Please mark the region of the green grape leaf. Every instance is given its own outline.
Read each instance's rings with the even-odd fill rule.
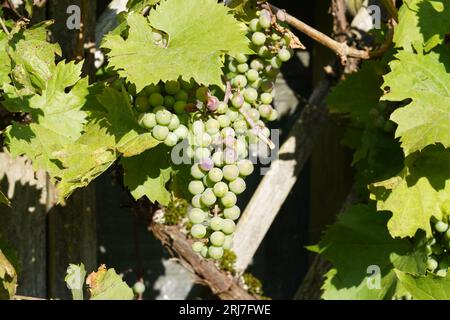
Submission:
[[[450,30],[450,5],[448,1],[444,0],[406,0],[399,11],[399,23],[396,27],[393,40],[396,47],[401,47],[405,50],[412,52],[415,50],[421,52],[423,48],[425,51],[429,51],[438,45],[444,42],[445,36]]]
[[[0,300],[12,299],[15,294],[17,286],[17,276],[16,272],[14,268],[3,253],[0,248]]]
[[[392,212],[392,216],[388,223],[388,227],[390,234],[394,237],[413,237],[416,233],[418,229],[424,230],[427,236],[432,236],[432,232],[430,222],[431,217],[441,220],[450,215],[446,208],[447,204],[450,203],[450,149],[443,150],[441,147],[429,147],[420,153],[412,155],[406,159],[406,167],[396,176],[384,181],[375,183],[370,186],[372,199],[377,200],[377,206],[378,210],[384,210]]]
[[[62,164],[64,168],[58,174],[60,181],[57,185],[60,201],[62,201],[70,195],[75,189],[86,186],[111,166],[117,158],[115,139],[112,135],[108,133],[108,128],[105,120],[101,121],[88,123],[85,128],[85,132],[79,139],[62,150],[55,155]]]
[[[83,300],[83,289],[86,273],[85,267],[83,263],[79,264],[81,265],[70,264],[67,269],[66,274],[65,281],[68,287],[72,294],[73,300]]]
[[[227,0],[229,1],[225,1],[226,5],[231,8],[236,15],[241,19],[249,21],[250,20],[257,17],[256,13],[258,9],[257,2],[256,0]]]
[[[145,7],[149,6],[153,6],[159,3],[162,0],[129,0],[126,5],[127,9],[131,12],[132,11],[141,12]]]
[[[327,299],[380,299],[392,297],[399,289],[397,279],[393,270],[394,267],[400,270],[421,274],[425,273],[426,254],[422,240],[415,243],[405,240],[391,238],[386,229],[387,214],[377,213],[373,205],[360,204],[352,206],[347,212],[338,216],[338,221],[327,230],[319,244],[312,249],[321,254],[332,263],[334,268],[329,271],[323,286],[324,292],[322,298]]]
[[[86,282],[89,287],[90,296],[90,300],[132,300],[134,296],[133,290],[123,281],[121,276],[116,273],[115,268],[108,269],[103,265],[99,267],[97,272],[93,272],[87,277]]]
[[[200,84],[208,85],[212,84],[221,85],[222,65],[222,54],[227,53],[233,56],[239,53],[251,53],[245,31],[237,20],[229,13],[229,9],[213,0],[166,0],[151,11],[148,19],[136,13],[130,13],[126,19],[129,26],[128,38],[126,40],[117,35],[107,35],[102,47],[109,50],[110,64],[117,70],[119,74],[135,85],[138,92],[148,85],[163,81],[176,80],[180,77],[188,82],[192,78]],[[155,44],[152,37],[152,28],[165,32],[168,36],[168,41],[166,47]]]
[[[391,61],[390,66],[392,71],[384,77],[385,81],[383,85],[389,91],[381,99],[395,101],[402,101],[406,99],[412,99],[411,103],[394,111],[390,119],[399,125],[395,135],[400,138],[405,154],[409,155],[415,151],[420,151],[429,144],[442,143],[446,148],[450,146],[450,99],[450,73],[448,73],[445,65],[438,54],[433,52],[425,55],[421,55],[405,52],[401,52],[396,55],[397,60]]]
[[[418,275],[407,273],[397,270],[395,270],[396,275],[402,284],[411,295],[414,299],[423,300],[450,300],[450,277],[441,277],[430,273],[425,276],[423,275]]]
[[[115,136],[116,140],[117,150],[122,153],[125,157],[129,157],[140,154],[146,150],[156,147],[160,142],[152,137],[150,133],[144,131],[137,123],[137,116],[132,109],[131,103],[127,93],[125,92],[118,91],[112,88],[106,88],[98,97],[99,101],[108,112],[107,117],[110,127],[109,131]]]
[[[0,191],[0,203],[2,203],[8,206],[12,205],[11,204],[9,199],[8,198],[4,193]]]
[[[145,151],[145,152],[137,156],[126,158],[122,158],[121,162],[120,162],[124,169],[124,183],[130,191],[133,197],[137,200],[144,196],[154,203],[156,201],[163,205],[168,205],[171,198],[171,193],[166,189],[166,184],[170,179],[172,171],[170,164],[170,154],[168,150],[165,146],[161,145],[153,149]]]

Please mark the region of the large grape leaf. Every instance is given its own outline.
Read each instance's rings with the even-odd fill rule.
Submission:
[[[221,58],[224,53],[235,55],[239,53],[250,53],[249,42],[244,30],[225,6],[218,4],[216,0],[164,0],[156,8],[151,11],[148,19],[136,13],[130,13],[126,19],[129,26],[128,38],[124,39],[118,35],[111,34],[106,37],[102,47],[110,50],[109,55],[111,66],[118,70],[119,74],[135,84],[138,92],[146,86],[160,81],[177,80],[180,76],[188,81],[192,78],[201,84],[221,84],[222,69],[223,64]],[[158,46],[153,42],[152,33],[152,27],[168,34],[168,42],[166,47]]]
[[[405,240],[391,238],[386,229],[386,222],[388,218],[386,214],[377,213],[373,205],[358,204],[353,206],[345,213],[338,216],[338,221],[328,229],[320,242],[313,250],[321,254],[334,265],[328,273],[322,289],[324,290],[323,299],[380,299],[393,297],[400,290],[397,278],[394,272],[394,268],[408,272],[424,274],[425,268],[426,254],[421,240],[415,243]],[[379,268],[380,286],[371,286],[373,272],[370,268]]]
[[[403,51],[397,54],[396,59],[390,63],[391,72],[385,75],[383,85],[388,92],[381,99],[394,101],[413,100],[410,104],[396,110],[391,116],[391,120],[399,124],[395,135],[400,138],[405,155],[421,150],[429,144],[442,143],[445,147],[450,147],[450,76],[438,53],[432,52],[423,56]]]
[[[108,269],[103,265],[98,268],[97,272],[93,272],[87,277],[86,282],[89,287],[90,296],[90,300],[132,300],[134,297],[133,290],[123,281],[121,276],[116,273],[115,268]]]
[[[137,123],[137,115],[133,112],[130,100],[128,94],[124,91],[118,91],[112,88],[107,88],[98,96],[98,100],[107,111],[106,117],[109,123],[109,132],[115,136],[117,150],[122,153],[125,157],[130,157],[141,153],[158,145],[160,142],[152,137],[152,136],[149,132],[145,132]]]
[[[397,270],[395,270],[396,275],[402,284],[411,295],[414,299],[423,300],[450,300],[450,276],[444,277],[437,276],[431,273],[426,275],[418,275],[407,273]]]
[[[162,0],[129,0],[126,5],[126,6],[129,11],[133,11],[140,12],[146,7],[148,6],[152,6],[160,2]]]
[[[166,184],[169,180],[172,173],[172,169],[170,164],[169,151],[165,146],[160,145],[156,148],[148,150],[141,154],[136,156],[122,159],[121,163],[124,169],[124,182],[134,198],[139,199],[145,195],[152,202],[158,202],[163,205],[166,205],[170,202],[171,196],[170,192],[166,189]]]
[[[396,176],[387,180],[375,183],[371,186],[372,198],[377,200],[377,206],[378,210],[392,211],[392,216],[388,223],[388,227],[390,234],[394,237],[413,237],[416,233],[418,229],[424,230],[428,237],[432,235],[430,221],[431,217],[442,219],[449,216],[450,212],[447,207],[450,202],[450,149],[443,150],[441,147],[429,147],[418,154],[413,155],[407,158],[405,169]]]
[[[394,42],[397,47],[401,47],[411,53],[414,49],[422,52],[422,47],[425,51],[429,51],[444,41],[446,33],[450,31],[450,2],[447,0],[405,0],[399,11],[399,23],[396,27],[394,35]]]

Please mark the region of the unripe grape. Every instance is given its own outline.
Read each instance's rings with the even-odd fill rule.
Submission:
[[[196,163],[191,166],[191,168],[190,172],[192,177],[196,179],[201,179],[207,174],[202,170],[200,169],[199,164]]]
[[[244,54],[240,53],[236,55],[236,58],[237,62],[241,64],[247,62],[248,58],[248,56]]]
[[[264,64],[262,60],[258,58],[254,59],[253,59],[250,64],[251,69],[258,71],[260,71],[264,69]]]
[[[255,18],[250,21],[249,26],[250,30],[254,32],[261,30],[261,27],[259,23],[259,19]]]
[[[205,244],[199,241],[193,243],[192,248],[194,252],[200,253],[205,246],[203,245]]]
[[[171,96],[165,96],[164,99],[164,106],[169,108],[173,106],[175,102],[175,99]]]
[[[259,78],[259,73],[258,71],[254,69],[251,69],[247,71],[246,76],[249,82],[252,83],[258,80]]]
[[[243,88],[247,85],[247,78],[243,75],[237,75],[231,82],[234,87]]]
[[[254,166],[252,162],[250,160],[246,159],[241,159],[243,160],[239,160],[237,163],[238,170],[240,175],[246,177],[244,176],[248,176],[252,174],[254,170]]]
[[[186,112],[186,101],[176,101],[173,106],[174,110],[177,114],[181,114]]]
[[[221,135],[223,139],[224,137],[224,139],[228,137],[235,137],[236,134],[234,129],[230,127],[226,127],[221,130]]]
[[[196,136],[204,133],[205,131],[205,127],[203,121],[199,120],[197,120],[193,123],[192,128],[193,133],[196,135]]]
[[[272,92],[275,87],[275,85],[273,81],[272,81],[266,80],[268,81],[264,81],[261,85],[261,89],[265,92]]]
[[[223,174],[225,179],[229,181],[232,181],[236,179],[239,175],[239,170],[238,166],[234,165],[225,165],[223,168]]]
[[[177,129],[180,125],[180,121],[178,117],[178,116],[172,114],[171,117],[171,119],[168,126],[169,130],[173,131]]]
[[[178,81],[167,81],[164,86],[165,88],[165,90],[168,94],[173,95],[177,93],[178,93],[181,88],[181,87]]]
[[[208,188],[213,188],[214,184],[214,182],[210,180],[208,176],[205,176],[202,180],[204,185]]]
[[[213,191],[216,196],[220,198],[224,196],[229,190],[227,184],[221,181],[215,184],[213,188]]]
[[[236,61],[230,61],[228,64],[228,70],[229,70],[234,73],[238,72],[237,71],[237,66],[235,62]]]
[[[244,101],[244,96],[243,98],[242,94],[237,94],[232,97],[231,102],[234,107],[239,108],[243,105]]]
[[[212,258],[213,259],[217,260],[221,258],[222,258],[223,254],[223,249],[222,247],[210,246],[208,249],[208,256]]]
[[[160,106],[164,104],[164,97],[159,93],[152,93],[149,97],[149,102],[152,107],[155,107]]]
[[[206,105],[209,111],[213,112],[217,110],[219,103],[219,102],[218,98],[214,96],[209,96],[207,100],[207,104]]]
[[[272,103],[273,99],[272,95],[269,93],[266,92],[262,93],[260,98],[262,103],[268,105],[270,105]]]
[[[231,123],[230,118],[226,115],[220,115],[217,119],[221,128],[223,128],[228,127]]]
[[[210,187],[203,192],[201,197],[201,201],[205,206],[209,207],[213,205],[217,200],[217,199],[212,189]]]
[[[204,102],[206,102],[208,97],[208,93],[209,91],[207,87],[199,87],[196,91],[196,98],[201,101]]]
[[[255,89],[259,89],[262,83],[262,81],[260,77],[259,79],[258,79],[255,81],[251,83],[250,84],[251,87]]]
[[[232,148],[227,147],[227,148],[224,149],[223,154],[223,160],[226,165],[230,165],[234,164],[237,160],[238,156],[237,152]]]
[[[258,49],[258,52],[257,52],[260,57],[264,58],[268,58],[270,56],[270,52],[268,48],[266,48],[268,47],[264,45],[262,46]]]
[[[148,99],[146,96],[138,96],[136,99],[135,103],[136,109],[140,112],[145,112],[149,110],[150,106]]]
[[[200,253],[202,257],[207,258],[208,254],[208,247],[206,246],[204,246],[201,251]]]
[[[257,91],[253,88],[246,88],[244,92],[244,98],[247,102],[251,103],[257,100],[258,96],[258,95]]]
[[[248,71],[249,67],[247,63],[242,63],[237,66],[237,71],[240,73],[244,73]]]
[[[203,206],[200,200],[201,200],[201,194],[198,194],[194,196],[191,201],[192,206],[196,208],[202,208]]]
[[[156,112],[156,119],[157,123],[164,126],[168,126],[172,118],[172,114],[170,111],[166,110],[160,110]]]
[[[156,124],[156,117],[154,113],[144,113],[139,116],[138,121],[139,125],[144,128],[148,129],[152,129]]]
[[[239,112],[234,108],[229,108],[227,112],[226,113],[226,114],[229,118],[231,122],[234,122],[239,116]]]
[[[260,12],[259,22],[260,26],[264,29],[268,29],[271,25],[271,15],[268,10],[264,9]]]
[[[271,66],[276,69],[280,69],[282,67],[282,63],[281,59],[277,56],[276,56],[271,59]]]
[[[226,208],[223,210],[224,216],[226,219],[236,220],[240,217],[241,211],[239,207],[235,205],[235,206],[228,208]]]
[[[178,138],[176,134],[172,132],[169,132],[167,135],[166,139],[164,140],[164,144],[169,147],[172,147],[176,145],[178,141]]]
[[[204,237],[206,234],[206,227],[201,224],[194,224],[191,228],[190,232],[193,237],[199,239],[204,238]]]
[[[233,244],[233,237],[231,235],[227,235],[224,237],[224,241],[222,247],[224,248],[222,249],[230,250],[232,248]]]
[[[210,228],[215,231],[220,231],[222,229],[222,225],[223,219],[217,216],[218,217],[214,217],[210,220],[209,225]]]
[[[224,242],[225,238],[225,236],[223,232],[219,231],[214,231],[210,236],[210,241],[212,245],[217,246],[222,246]]]
[[[147,95],[149,96],[154,93],[160,93],[161,89],[159,85],[155,85],[154,84],[147,86],[144,90]]]
[[[224,157],[223,152],[219,151],[217,151],[212,155],[212,159],[216,167],[222,167],[224,163]]]
[[[153,127],[152,132],[153,137],[158,140],[163,141],[166,139],[169,133],[169,129],[165,126],[157,125]]]
[[[134,284],[133,289],[135,293],[140,295],[144,293],[146,288],[144,283],[140,281],[139,281]]]
[[[278,57],[282,62],[286,62],[291,59],[291,54],[288,49],[282,48],[278,53]]]
[[[218,105],[218,107],[216,111],[219,114],[224,114],[226,113],[228,109],[228,105],[225,103],[226,102],[220,101]]]
[[[222,223],[222,231],[226,234],[231,234],[235,231],[236,227],[236,225],[234,221],[230,219],[224,219]]]
[[[223,177],[223,174],[221,169],[217,168],[213,168],[209,171],[208,175],[209,179],[213,182],[215,183],[221,181]]]
[[[280,35],[276,33],[272,33],[270,36],[272,40],[276,42],[280,40],[281,39],[282,39]]]
[[[266,119],[270,121],[274,121],[278,120],[278,117],[279,115],[277,110],[273,109],[271,113],[270,112],[270,116]]]
[[[237,195],[238,195],[244,192],[246,188],[246,184],[244,180],[243,179],[238,177],[233,182],[232,180],[229,184],[229,190]]]
[[[264,33],[260,32],[256,32],[252,35],[251,39],[253,43],[254,44],[258,46],[262,46],[266,41],[266,35]]]
[[[234,122],[233,127],[236,133],[236,134],[240,135],[245,134],[248,128],[247,122],[244,120],[238,120]]]
[[[175,96],[176,101],[187,101],[188,99],[188,94],[184,89],[183,91],[182,89],[178,91]]]
[[[195,195],[203,193],[203,192],[205,188],[202,181],[196,180],[192,181],[191,181],[188,186],[188,189],[191,194]]]
[[[188,216],[189,220],[194,224],[201,224],[205,219],[205,212],[202,210],[198,208],[193,208],[189,210]]]
[[[206,126],[206,132],[211,135],[216,134],[220,129],[220,124],[218,120],[211,118],[206,122],[205,128]]]
[[[202,158],[199,163],[199,168],[205,171],[209,171],[209,170],[213,169],[214,165],[213,160],[211,158],[207,157],[203,158]]]
[[[182,140],[187,138],[188,134],[188,130],[186,126],[182,125],[181,125],[173,131],[177,136],[179,140]]]
[[[221,202],[224,207],[226,208],[230,208],[236,205],[237,199],[236,195],[233,193],[229,191],[221,198]]]
[[[247,114],[252,120],[256,122],[257,121],[260,119],[260,114],[258,110],[253,108],[251,108],[247,113]]]
[[[435,230],[438,232],[442,233],[446,232],[448,228],[448,224],[442,221],[439,221],[435,223]]]

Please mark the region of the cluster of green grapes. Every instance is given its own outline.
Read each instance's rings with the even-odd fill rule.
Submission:
[[[435,273],[439,276],[445,277],[447,275],[447,271],[450,266],[450,256],[449,252],[450,248],[450,230],[448,222],[442,221],[434,221],[433,228],[433,237],[429,241],[428,239],[427,250],[428,257],[427,262],[427,269],[430,271]]]
[[[192,197],[188,211],[189,233],[194,238],[193,249],[205,258],[220,259],[226,249],[231,249],[236,223],[242,213],[237,204],[237,195],[242,194],[246,188],[245,178],[254,172],[254,164],[248,159],[250,146],[261,140],[270,145],[270,131],[264,122],[278,119],[278,112],[271,106],[275,93],[275,79],[283,62],[289,60],[292,56],[289,37],[278,32],[273,26],[272,15],[266,10],[260,10],[257,17],[247,24],[248,36],[252,43],[253,55],[240,54],[235,57],[226,57],[225,68],[226,82],[222,88],[200,86],[193,81],[187,82],[183,80],[163,82],[148,86],[136,94],[129,85],[127,89],[131,94],[139,125],[149,131],[154,138],[172,148],[181,141],[187,141],[188,146],[184,151],[191,161],[190,173],[192,178],[187,187]],[[154,33],[155,43],[165,40]]]

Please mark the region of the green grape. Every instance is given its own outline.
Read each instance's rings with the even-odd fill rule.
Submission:
[[[133,288],[134,292],[139,295],[143,294],[144,293],[146,288],[144,283],[140,281],[138,281],[134,284]]]
[[[211,136],[208,133],[204,132],[202,133],[200,133],[195,136],[195,142],[197,146],[203,147],[207,147],[211,144],[212,140]]]
[[[230,235],[225,235],[223,245],[222,244],[223,249],[231,250],[230,249],[232,248],[233,244],[233,237]]]
[[[252,43],[258,46],[263,46],[266,41],[266,35],[264,33],[260,32],[254,32],[251,38]]]
[[[427,263],[427,269],[433,271],[437,268],[438,264],[438,262],[434,259],[432,258],[428,258]]]
[[[233,122],[238,118],[239,114],[239,112],[235,110],[237,109],[231,108],[229,108],[227,112],[226,113],[226,114],[229,118],[231,122]]]
[[[266,105],[270,105],[272,103],[273,99],[272,95],[269,93],[265,92],[261,94],[260,98],[262,103]]]
[[[222,223],[222,231],[226,234],[231,234],[235,231],[236,227],[236,225],[234,221],[230,219],[224,219]]]
[[[214,231],[210,236],[210,241],[213,246],[222,246],[224,242],[225,238],[225,236],[223,232],[219,231]]]
[[[251,108],[247,113],[247,114],[252,120],[257,121],[260,119],[260,114],[258,110],[253,108]]]
[[[178,138],[176,134],[172,132],[169,132],[167,135],[166,139],[164,140],[164,144],[169,147],[172,147],[176,145],[178,141]]]
[[[223,152],[219,151],[217,151],[212,155],[212,159],[215,166],[218,167],[222,167],[224,163],[224,157]]]
[[[191,168],[190,172],[192,177],[196,179],[201,179],[207,174],[199,167],[200,166],[196,163],[192,165]]]
[[[178,117],[175,115],[171,115],[171,119],[168,126],[169,130],[173,131],[177,129],[180,125],[180,121]]]
[[[269,57],[270,56],[270,52],[267,46],[261,46],[258,50],[258,52],[257,52],[260,57],[265,58]]]
[[[278,115],[279,117],[278,111],[274,109],[272,109],[272,112],[271,112],[269,117],[266,119],[270,121],[274,121],[278,120]]]
[[[243,88],[247,85],[247,78],[243,75],[238,75],[233,79],[232,79],[231,83],[234,87]]]
[[[238,120],[234,122],[233,127],[235,131],[238,135],[244,134],[247,131],[248,127],[247,122],[244,120]]]
[[[136,109],[140,112],[145,112],[149,110],[150,106],[148,99],[146,96],[138,96],[136,99],[135,103]]]
[[[186,126],[182,125],[181,125],[173,131],[177,136],[179,140],[182,140],[187,138],[188,134],[188,130]]]
[[[235,163],[237,159],[237,155],[236,151],[232,148],[231,147],[227,147],[223,152],[224,156],[224,163],[227,165],[231,165]]]
[[[158,140],[163,141],[166,139],[169,133],[169,129],[165,126],[157,125],[153,127],[152,132],[153,137]]]
[[[203,192],[205,188],[202,181],[196,180],[192,181],[191,181],[188,186],[188,189],[191,194],[195,195],[203,193]]]
[[[272,33],[274,34],[271,34],[271,39],[276,42],[280,40],[281,38],[281,36],[276,33]]]
[[[282,67],[282,63],[281,59],[277,56],[276,56],[271,59],[271,66],[276,69],[280,69]]]
[[[177,92],[175,96],[176,101],[187,101],[189,97],[187,92],[185,90],[181,90]]]
[[[224,207],[226,208],[230,208],[236,205],[237,199],[236,195],[233,193],[229,191],[221,198],[221,202]]]
[[[231,122],[230,118],[226,115],[219,115],[217,119],[219,123],[220,127],[220,128],[224,128],[229,126],[231,123]]]
[[[250,21],[249,26],[250,30],[254,32],[261,30],[261,27],[259,23],[259,19],[255,18]]]
[[[202,180],[204,185],[208,188],[213,188],[214,184],[213,180],[212,182],[211,179],[207,176],[205,176]]]
[[[209,171],[208,175],[209,179],[213,182],[215,183],[221,181],[223,177],[223,174],[221,169],[217,168],[213,168]]]
[[[218,105],[218,107],[216,111],[218,114],[222,114],[221,115],[226,113],[228,109],[228,106],[225,102],[221,101],[220,101]]]
[[[208,148],[204,148],[200,147],[195,150],[195,152],[194,156],[197,161],[199,161],[205,158],[209,158],[211,155],[210,150]]]
[[[268,29],[271,25],[271,15],[267,10],[263,9],[260,13],[259,22],[260,26],[264,29]]]
[[[196,120],[192,125],[192,131],[194,134],[195,135],[199,135],[204,133],[205,131],[205,127],[203,121],[199,120]]]
[[[159,85],[155,85],[154,84],[147,86],[144,90],[147,96],[148,96],[154,93],[160,93],[161,89]]]
[[[273,81],[272,81],[266,80],[268,81],[264,81],[261,85],[261,89],[265,92],[272,92],[275,87],[275,85]]]
[[[448,224],[442,221],[437,221],[439,222],[436,222],[434,227],[437,232],[442,233],[446,232],[448,228]]]
[[[201,201],[205,206],[209,207],[213,205],[217,200],[217,199],[212,189],[210,187],[203,192],[201,197]]]
[[[220,129],[220,124],[218,120],[211,118],[206,122],[205,129],[206,127],[206,132],[211,135],[218,133]]]
[[[222,258],[223,254],[223,249],[222,247],[210,246],[208,249],[208,256],[212,258],[213,259],[217,260],[221,258]]]
[[[237,195],[238,195],[244,192],[246,188],[246,184],[244,180],[243,179],[238,177],[233,182],[232,180],[229,184],[229,190]]]
[[[235,61],[230,61],[228,64],[228,70],[234,73],[238,72],[237,71],[237,67]]]
[[[189,211],[188,216],[189,220],[194,224],[200,224],[204,222],[205,218],[205,212],[202,210],[198,208],[193,208]]]
[[[174,94],[178,93],[181,88],[181,87],[178,81],[167,81],[164,86],[167,93],[171,95],[176,95]]]
[[[224,137],[224,139],[228,137],[235,137],[236,134],[234,129],[230,127],[226,127],[221,130],[221,135],[223,139]]]
[[[251,87],[255,89],[259,89],[262,83],[262,81],[260,78],[255,81],[251,83],[250,84]]]
[[[236,220],[240,217],[241,211],[239,207],[235,205],[229,208],[226,208],[223,210],[224,216],[227,219]]]
[[[175,101],[175,99],[171,96],[165,96],[164,99],[164,106],[168,108],[172,107],[174,105]]]
[[[152,129],[156,124],[156,117],[154,113],[143,113],[139,115],[138,121],[139,125],[144,128],[148,129]]]
[[[192,206],[196,208],[201,208],[203,207],[200,200],[201,200],[201,194],[198,194],[194,196],[191,201]]]
[[[157,106],[159,107],[154,107],[153,109],[153,113],[155,113],[155,114],[159,111],[167,111],[167,108],[163,106]]]
[[[246,102],[252,103],[256,101],[258,97],[258,95],[257,91],[253,88],[246,88],[244,92],[244,98]]]
[[[170,111],[166,110],[160,110],[156,112],[156,119],[157,123],[164,126],[168,126],[171,121],[172,117],[172,113]]]
[[[244,73],[248,71],[249,69],[249,67],[247,63],[242,63],[237,66],[237,71],[240,73]]]
[[[221,181],[215,184],[213,188],[213,191],[216,196],[220,198],[222,197],[229,191],[228,186],[227,184]]]
[[[262,60],[258,58],[252,60],[250,64],[250,68],[257,71],[260,71],[264,69],[264,64]]]
[[[262,130],[262,135],[267,138],[271,137],[270,136],[270,130],[266,127],[265,126]]]
[[[160,106],[164,104],[164,97],[159,93],[152,93],[149,97],[149,102],[152,107],[155,107]]]
[[[206,227],[201,224],[194,224],[191,228],[190,232],[193,237],[199,239],[204,238],[206,234]]]
[[[186,112],[186,105],[187,105],[186,101],[176,101],[173,107],[174,111],[178,114],[182,114]]]
[[[223,167],[223,175],[226,180],[231,181],[235,180],[239,175],[239,170],[238,166],[228,164]]]
[[[254,69],[251,69],[247,71],[246,76],[249,82],[252,83],[256,82],[259,78],[259,73],[258,71]]]
[[[237,94],[233,96],[231,100],[232,105],[236,108],[240,108],[243,104],[244,102],[244,98],[241,94]]]
[[[198,241],[193,243],[192,248],[194,252],[200,253],[205,246],[204,247],[204,243]]]
[[[291,55],[290,51],[284,48],[282,48],[278,53],[278,57],[282,62],[286,62],[291,59]]]
[[[208,97],[208,93],[209,91],[207,87],[199,87],[196,91],[196,96],[197,100],[199,100],[203,102],[206,102]]]
[[[210,228],[215,231],[219,231],[222,229],[223,223],[223,219],[221,217],[215,216],[217,217],[214,217],[210,220],[209,225]]]
[[[236,55],[236,58],[237,62],[241,64],[247,62],[248,60],[248,56],[244,54],[240,53]]]
[[[254,170],[254,166],[252,162],[250,160],[246,159],[241,159],[243,160],[239,160],[237,163],[238,170],[240,175],[246,177],[244,176],[248,176],[252,174]]]

